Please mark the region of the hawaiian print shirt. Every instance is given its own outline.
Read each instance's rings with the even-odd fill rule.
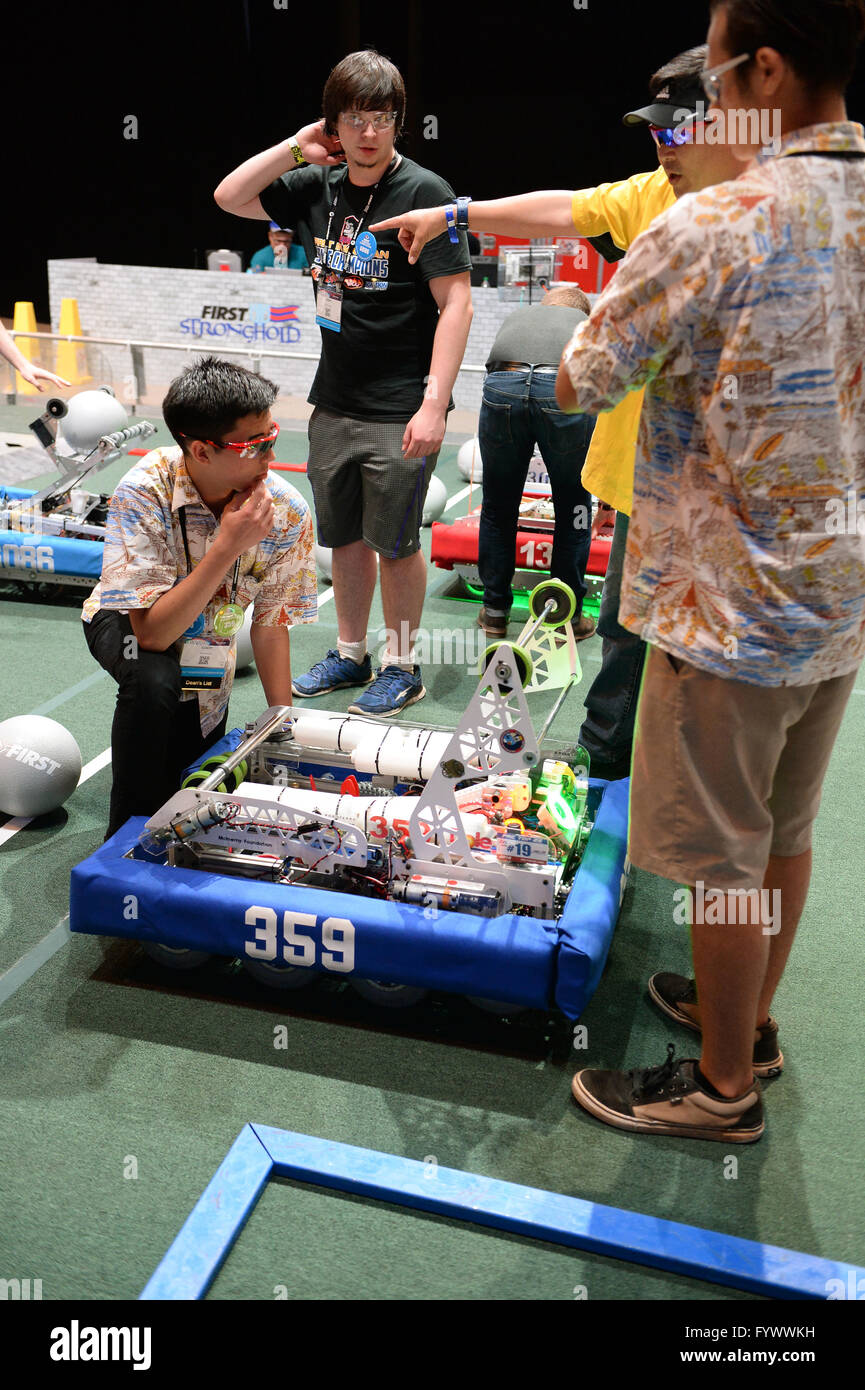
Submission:
[[[174,446],[154,449],[123,477],[114,492],[109,510],[101,580],[83,606],[83,620],[88,623],[100,609],[125,611],[149,607],[187,574],[188,567],[179,510],[184,507],[189,558],[193,567],[201,560],[218,529],[218,521],[199,494],[186,469],[182,449]],[[275,504],[274,525],[267,537],[242,555],[236,600],[244,609],[253,602],[253,620],[257,625],[277,627],[316,621],[317,601],[311,508],[296,489],[269,473],[266,484]],[[224,678],[218,689],[184,693],[181,699],[199,699],[202,734],[207,735],[221,720],[228,704],[234,674],[236,641],[232,640]],[[205,609],[205,636],[213,636],[213,618],[221,605],[230,601],[233,565]]]
[[[634,504],[622,587],[620,621],[644,639],[698,667],[746,683],[771,686],[812,684],[856,670],[865,653],[865,157],[864,127],[848,122],[810,127],[784,136],[777,154],[763,152],[737,180],[683,198],[636,240],[588,321],[580,325],[564,355],[580,412],[608,410],[630,392],[647,384],[636,467]]]

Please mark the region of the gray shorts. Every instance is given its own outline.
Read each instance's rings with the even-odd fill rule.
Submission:
[[[439,455],[410,459],[403,458],[401,448],[407,422],[364,421],[336,415],[317,406],[308,423],[309,446],[308,477],[313,491],[319,544],[335,549],[360,540],[386,558],[399,559],[419,551],[422,515],[428,487]]]

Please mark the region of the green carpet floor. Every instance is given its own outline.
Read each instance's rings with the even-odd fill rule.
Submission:
[[[775,1004],[787,1061],[784,1076],[766,1085],[767,1131],[761,1143],[737,1150],[738,1176],[725,1178],[725,1146],[630,1136],[608,1129],[572,1106],[568,1080],[578,1064],[641,1065],[662,1060],[668,1039],[688,1055],[692,1036],[666,1024],[647,1002],[644,981],[654,969],[688,970],[688,936],[673,924],[673,885],[637,872],[628,891],[604,978],[585,1015],[589,1047],[565,1058],[540,1036],[530,1048],[516,1026],[499,1025],[500,1047],[468,1041],[458,1018],[433,1037],[411,1017],[308,1010],[268,993],[220,998],[219,971],[188,981],[114,969],[97,939],[74,936],[0,1007],[0,1191],[0,1277],[42,1278],[44,1299],[131,1299],[138,1294],[244,1123],[254,1121],[454,1167],[859,1264],[865,1262],[865,1212],[860,1196],[865,1144],[856,1035],[865,938],[860,878],[865,849],[860,787],[865,739],[865,674],[851,701],[828,775],[816,837],[814,882],[792,961]],[[582,1285],[591,1299],[740,1299],[730,1290],[289,1183],[270,1184],[210,1293],[213,1299],[327,1298],[571,1299]],[[50,603],[0,593],[1,717],[40,710],[72,730],[86,764],[108,746],[115,688],[93,664],[80,633],[79,595]],[[9,970],[62,920],[68,908],[68,870],[100,844],[107,814],[110,768],[86,781],[50,823],[26,828],[0,846],[0,974]],[[427,699],[403,717],[453,725],[475,684],[466,668],[426,668]],[[459,628],[475,611],[444,596],[448,577],[431,568],[425,625]],[[335,640],[334,604],[327,602],[317,627],[300,628],[292,639],[294,668],[301,670]],[[582,643],[583,680],[560,719],[562,736],[577,734],[582,698],[600,660],[600,641]],[[254,669],[236,680],[231,725],[260,713],[264,698]],[[438,471],[452,495],[463,486],[455,466],[457,439],[445,446]],[[283,431],[277,451],[282,462],[306,458],[305,438]],[[0,429],[22,430],[33,410],[0,411]],[[288,1050],[274,1048],[274,1027],[288,1026]],[[126,466],[117,464],[99,484],[108,489]],[[533,705],[539,717],[553,701],[542,694]],[[284,474],[307,496],[305,477]]]

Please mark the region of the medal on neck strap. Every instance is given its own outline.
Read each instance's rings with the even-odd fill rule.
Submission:
[[[224,637],[233,637],[242,627],[244,619],[244,609],[235,601],[240,568],[240,557],[238,557],[235,564],[233,575],[230,599],[228,603],[221,605],[214,616],[213,627],[217,636]]]

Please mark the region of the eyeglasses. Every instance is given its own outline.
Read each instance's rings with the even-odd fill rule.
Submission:
[[[699,75],[707,98],[710,104],[714,104],[719,100],[721,88],[720,76],[750,60],[752,55],[748,53],[739,56],[727,62],[712,69],[703,70]]]
[[[182,434],[181,438],[196,439],[205,444],[217,449],[228,449],[234,452],[242,459],[251,459],[263,456],[270,452],[280,432],[280,425],[274,422],[271,433],[249,440],[238,442],[218,442],[203,438]]]
[[[680,146],[693,143],[695,138],[695,122],[693,122],[674,128],[666,128],[650,125],[649,129],[653,139],[658,146]]]
[[[376,112],[342,112],[340,118],[353,129],[358,130],[366,129],[367,124],[371,123],[376,131],[393,127],[395,123],[397,114],[395,111],[375,113]]]

